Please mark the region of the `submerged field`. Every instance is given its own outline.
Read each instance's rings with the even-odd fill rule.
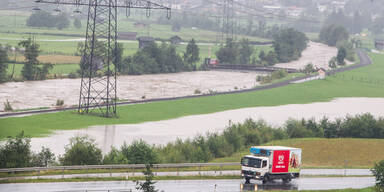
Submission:
[[[300,148],[302,149],[302,164],[304,168],[372,168],[374,164],[384,159],[384,139],[350,139],[346,138],[340,139],[307,138],[305,139],[294,139],[274,141],[263,145],[268,146],[270,145],[275,146],[286,146]],[[249,153],[248,149],[246,149],[241,152],[237,153],[230,157],[217,159],[211,162],[238,162],[241,157]]]

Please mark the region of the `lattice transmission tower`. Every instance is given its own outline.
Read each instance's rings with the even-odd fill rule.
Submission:
[[[107,117],[113,117],[117,116],[117,110],[116,106],[117,100],[117,76],[115,64],[117,64],[115,55],[117,48],[117,26],[118,8],[122,8],[126,9],[126,15],[129,16],[132,9],[146,9],[147,16],[150,16],[151,9],[162,9],[167,10],[167,17],[170,18],[171,14],[171,9],[159,4],[144,0],[35,0],[36,3],[56,4],[58,8],[61,5],[71,5],[75,7],[75,12],[80,13],[79,6],[88,6],[88,17],[86,31],[86,38],[83,53],[80,64],[81,68],[81,80],[79,101],[78,110],[79,114],[92,114],[101,115]],[[57,7],[54,11],[60,11]]]
[[[222,3],[223,12],[222,19],[222,30],[221,37],[222,43],[225,43],[227,39],[233,39],[234,35],[234,26],[235,28],[234,17],[235,17],[234,6],[233,0],[223,0]]]

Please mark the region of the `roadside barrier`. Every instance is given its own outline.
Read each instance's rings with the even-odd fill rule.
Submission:
[[[52,171],[78,170],[82,170],[105,169],[109,170],[116,169],[142,169],[146,168],[146,164],[125,164],[123,165],[93,165],[71,166],[62,166],[40,167],[34,167],[18,168],[14,168],[0,169],[0,173],[7,173],[28,172]],[[225,166],[240,166],[240,163],[182,163],[180,164],[155,164],[153,165],[153,169],[164,168],[188,168],[195,167],[199,168],[199,170],[203,167],[217,167],[221,169]]]

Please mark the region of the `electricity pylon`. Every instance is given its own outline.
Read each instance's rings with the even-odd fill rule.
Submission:
[[[57,4],[55,11],[60,12],[58,8],[61,5],[71,5],[76,7],[74,13],[79,13],[79,6],[88,6],[88,17],[86,31],[86,38],[83,53],[80,64],[81,68],[81,81],[78,111],[81,114],[92,114],[101,115],[107,117],[117,117],[117,112],[116,106],[117,100],[117,95],[116,58],[115,54],[117,49],[117,8],[125,8],[128,17],[132,9],[146,9],[147,16],[150,16],[150,9],[162,9],[167,10],[167,17],[170,18],[171,14],[171,9],[156,3],[144,0],[125,0],[121,1],[115,0],[35,0],[36,3]]]

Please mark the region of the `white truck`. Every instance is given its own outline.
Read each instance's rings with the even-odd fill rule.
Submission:
[[[277,146],[254,146],[250,148],[250,155],[244,156],[241,160],[241,176],[245,179],[246,183],[249,183],[251,179],[261,180],[265,183],[277,179],[281,179],[285,182],[290,182],[291,180],[300,176],[301,154],[302,149],[296,148]]]

